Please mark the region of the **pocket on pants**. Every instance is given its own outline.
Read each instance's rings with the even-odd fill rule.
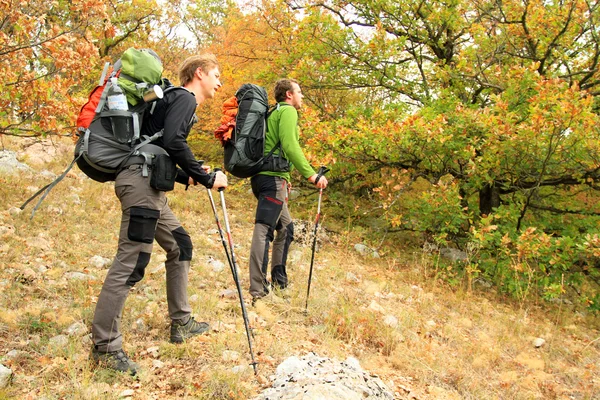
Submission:
[[[138,207],[132,207],[130,210],[130,219],[128,229],[128,238],[133,241],[145,243],[153,243],[158,219],[159,219],[161,211]]]
[[[258,204],[256,215],[255,223],[261,223],[269,226],[274,229],[276,224],[279,219],[282,209],[283,205],[283,201],[273,197],[265,195],[261,195],[259,199]]]

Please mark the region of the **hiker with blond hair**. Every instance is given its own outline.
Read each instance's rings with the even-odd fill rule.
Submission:
[[[179,73],[181,89],[165,91],[164,97],[158,101],[142,127],[142,134],[151,135],[162,130],[164,135],[152,143],[167,151],[168,157],[160,159],[160,167],[177,173],[155,174],[159,167],[159,158],[154,158],[149,177],[142,173],[144,165],[138,164],[128,165],[119,172],[115,181],[115,192],[121,204],[122,214],[117,253],[104,281],[96,306],[92,327],[93,348],[92,359],[112,369],[135,375],[140,367],[124,352],[122,345],[121,318],[126,298],[131,288],[143,278],[152,253],[154,240],[167,252],[165,266],[168,313],[171,320],[170,342],[178,343],[207,331],[209,327],[207,323],[197,321],[191,316],[192,310],[188,300],[187,285],[193,246],[189,235],[170,209],[164,191],[156,189],[156,184],[151,184],[151,179],[166,179],[166,188],[174,183],[169,178],[186,185],[200,184],[208,188],[218,189],[227,187],[227,177],[221,172],[209,172],[195,158],[187,142],[187,138],[196,119],[195,112],[197,105],[214,97],[216,91],[221,87],[219,67],[216,58],[209,54],[191,56],[182,63]]]

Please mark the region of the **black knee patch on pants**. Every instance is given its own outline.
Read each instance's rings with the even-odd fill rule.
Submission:
[[[255,223],[262,223],[274,229],[280,216],[283,205],[283,201],[271,196],[261,195],[259,199],[256,214]]]
[[[126,285],[130,286],[134,286],[138,282],[142,280],[145,274],[145,270],[150,260],[151,254],[144,252],[140,252],[133,271],[129,278],[126,280]]]
[[[161,211],[138,207],[132,207],[130,210],[130,219],[127,232],[129,240],[145,243],[153,243],[158,220],[160,216],[160,212]]]
[[[278,265],[273,267],[271,273],[271,281],[273,286],[280,289],[285,289],[288,284],[288,280],[285,265]]]
[[[177,244],[180,250],[179,261],[191,261],[192,257],[193,249],[191,238],[188,234],[183,227],[179,227],[172,232],[172,233]]]

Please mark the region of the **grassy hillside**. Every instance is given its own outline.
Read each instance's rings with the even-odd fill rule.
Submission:
[[[59,174],[69,161],[69,154],[38,165],[22,156],[36,173],[0,174],[0,361],[15,372],[11,385],[0,391],[0,399],[114,399],[126,397],[137,399],[197,398],[202,399],[247,399],[260,392],[278,364],[289,356],[311,352],[340,359],[355,356],[364,368],[378,375],[402,399],[600,399],[600,337],[597,319],[566,304],[516,303],[487,292],[450,287],[434,278],[436,261],[419,249],[408,250],[399,243],[380,258],[362,257],[352,247],[363,239],[351,231],[342,235],[321,231],[324,239],[317,254],[308,315],[303,314],[311,252],[309,229],[291,249],[289,268],[291,281],[289,303],[248,307],[255,334],[254,345],[260,376],[257,380],[249,366],[248,346],[238,299],[228,297],[226,290],[235,290],[205,190],[195,187],[185,192],[181,186],[169,195],[171,207],[192,237],[195,246],[190,277],[190,297],[196,318],[211,323],[211,333],[178,346],[169,343],[164,274],[164,253],[157,245],[144,279],[132,289],[123,314],[124,348],[143,369],[136,378],[95,367],[88,361],[91,343],[88,335],[96,300],[108,267],[91,266],[90,259],[96,255],[110,260],[115,254],[120,210],[111,184],[100,184],[85,178],[77,168],[54,189],[30,222],[31,205],[23,214],[14,211],[29,195],[52,179],[40,173],[46,169]],[[255,203],[247,182],[239,182],[225,194],[246,300],[249,304],[247,266]],[[3,147],[19,151],[22,143],[3,137]],[[324,197],[324,228],[337,224],[326,218],[330,205]],[[224,270],[215,272],[211,258],[225,262]],[[539,348],[533,344],[536,337],[546,340]],[[313,208],[304,216],[316,213],[316,196]],[[291,205],[293,216],[303,215]]]

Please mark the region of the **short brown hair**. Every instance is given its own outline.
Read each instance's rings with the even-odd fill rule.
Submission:
[[[205,74],[212,69],[219,66],[215,54],[206,53],[206,54],[197,55],[189,57],[182,63],[179,70],[179,74],[180,84],[183,86],[187,84],[192,81],[195,73],[199,67]]]
[[[293,83],[300,85],[297,80],[293,79],[284,78],[277,81],[275,85],[274,92],[275,98],[277,102],[282,102],[286,100],[287,95],[287,91],[293,91]]]

